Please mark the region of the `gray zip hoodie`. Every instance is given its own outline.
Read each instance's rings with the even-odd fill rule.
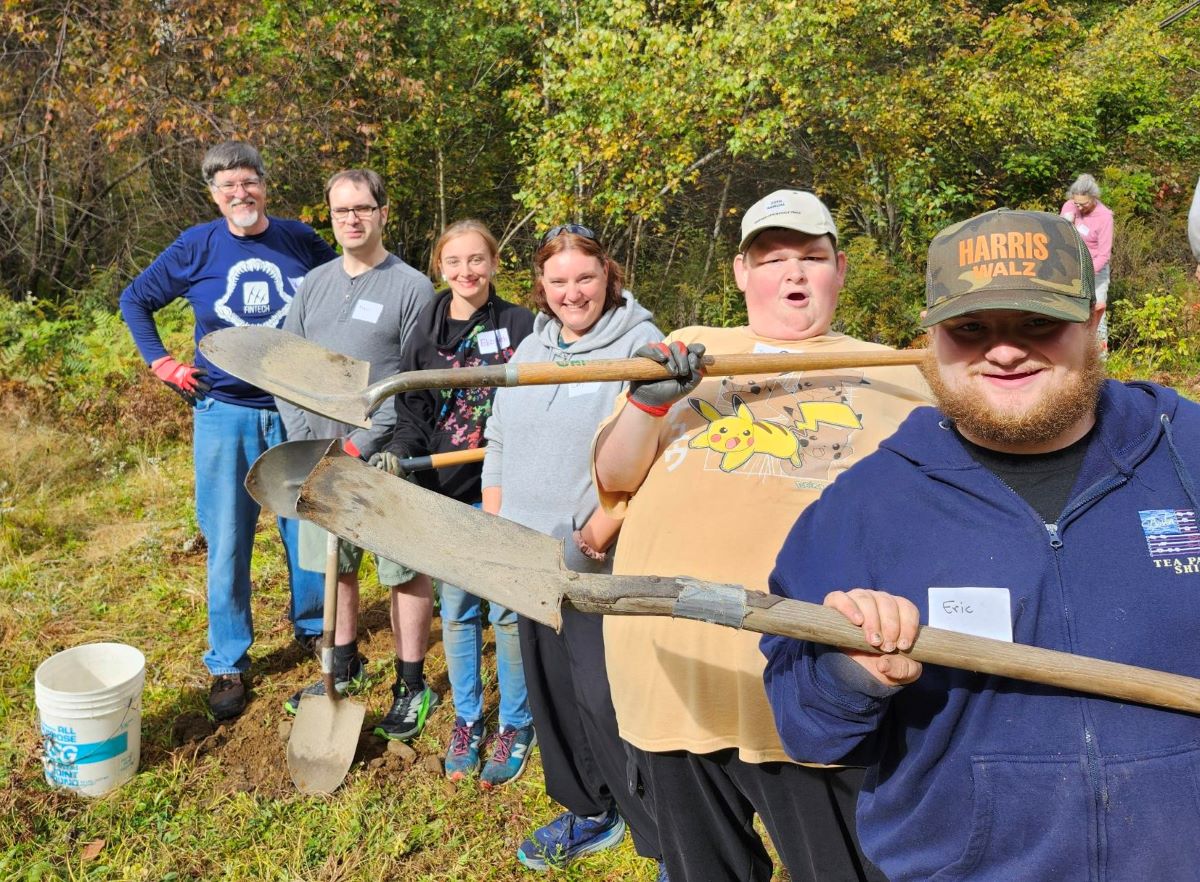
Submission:
[[[485,433],[487,451],[482,473],[482,487],[499,486],[503,489],[500,516],[566,541],[566,562],[571,569],[594,572],[611,570],[611,561],[602,567],[579,553],[570,537],[574,529],[584,526],[598,504],[591,479],[590,450],[597,425],[611,414],[615,400],[626,384],[619,382],[607,382],[498,388]],[[562,324],[550,315],[538,314],[531,334],[517,348],[510,363],[537,362],[577,362],[630,357],[639,346],[664,339],[648,311],[626,290],[623,304],[605,313],[584,337],[563,349],[558,343]]]

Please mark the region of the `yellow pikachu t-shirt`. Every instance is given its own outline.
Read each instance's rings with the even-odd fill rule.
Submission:
[[[662,419],[657,457],[639,490],[634,495],[600,492],[601,503],[609,514],[624,520],[613,567],[616,574],[688,576],[764,591],[778,551],[798,516],[838,474],[877,448],[915,407],[930,403],[928,389],[916,367],[878,367],[757,376],[709,376]],[[736,747],[742,760],[755,763],[789,760],[777,736],[762,682],[765,660],[758,648],[759,634],[704,623],[663,617],[606,616],[604,627],[608,673],[621,736],[646,751],[685,750],[700,754]],[[749,329],[689,327],[670,334],[667,342],[703,343],[711,355],[788,351],[808,352],[886,349],[845,335],[832,334],[801,341],[783,341],[755,336]],[[624,405],[623,395],[600,432]]]

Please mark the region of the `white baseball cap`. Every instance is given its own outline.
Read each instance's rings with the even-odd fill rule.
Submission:
[[[822,201],[812,192],[797,190],[778,190],[761,199],[749,208],[742,219],[739,252],[744,253],[752,241],[759,233],[772,228],[783,228],[815,236],[829,234],[837,243],[837,230],[831,214]]]

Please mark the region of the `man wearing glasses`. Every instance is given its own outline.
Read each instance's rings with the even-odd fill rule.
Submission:
[[[188,228],[125,289],[120,298],[121,311],[138,348],[156,376],[193,406],[196,516],[207,543],[208,650],[203,659],[213,678],[208,703],[215,719],[229,719],[241,713],[247,700],[244,676],[249,667],[248,650],[253,640],[250,598],[250,562],[259,507],[242,485],[250,464],[269,447],[285,439],[285,429],[271,395],[218,369],[197,352],[195,364],[178,361],[166,350],[155,325],[154,312],[183,297],[194,311],[196,341],[211,331],[226,327],[261,324],[280,328],[302,280],[311,269],[336,257],[335,252],[307,224],[268,216],[264,165],[256,148],[232,140],[209,149],[202,161],[202,175],[223,218]],[[321,632],[323,580],[320,574],[300,570],[298,558],[297,521],[279,519],[290,574],[291,616],[297,640],[310,647]]]
[[[311,271],[284,322],[284,329],[344,355],[370,363],[370,382],[401,371],[401,359],[421,310],[434,298],[431,280],[384,248],[383,235],[388,217],[387,192],[382,178],[371,169],[353,169],[334,173],[324,188],[335,238],[342,249],[342,256]],[[423,665],[432,621],[432,594],[430,578],[381,557],[378,561],[379,581],[391,589],[391,611],[398,683],[408,667],[409,679],[421,681],[422,689],[411,690],[418,698],[423,692]],[[290,440],[340,438],[347,453],[367,459],[381,450],[395,428],[395,400],[389,397],[372,416],[370,428],[355,427],[310,413],[282,400],[276,400]],[[361,550],[343,541],[339,545],[338,613],[334,652],[335,689],[352,691],[364,684],[366,671],[356,643]],[[300,523],[301,566],[314,570],[324,570],[325,532],[310,522]],[[285,711],[297,713],[302,693],[298,692],[284,702]],[[302,692],[323,696],[325,684],[320,679]],[[405,732],[407,738],[420,733]]]

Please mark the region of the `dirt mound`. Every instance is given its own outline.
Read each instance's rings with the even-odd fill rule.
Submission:
[[[211,788],[222,792],[252,792],[260,796],[283,797],[296,794],[287,768],[286,749],[293,718],[283,709],[283,701],[294,692],[319,678],[319,664],[296,644],[292,643],[256,661],[251,670],[249,702],[244,713],[234,720],[217,723],[193,705],[164,720],[168,745],[144,744],[142,764],[171,764],[181,759],[202,767]],[[373,728],[389,708],[394,677],[392,643],[385,602],[380,601],[360,618],[360,650],[369,660],[370,687],[351,699],[366,705],[367,711],[349,777],[395,780],[401,774],[435,776],[441,773],[440,759],[454,722],[440,641],[432,645],[426,663],[426,679],[444,698],[443,706],[435,711],[424,734],[411,745],[393,744],[373,735]],[[494,684],[489,684],[489,705],[495,707]],[[440,635],[440,621],[435,619],[432,632]],[[485,646],[485,655],[493,654],[491,644]]]

